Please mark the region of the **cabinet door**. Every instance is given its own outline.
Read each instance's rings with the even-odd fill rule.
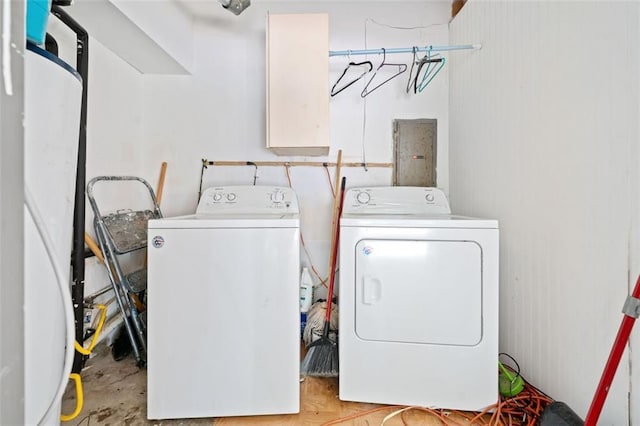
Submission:
[[[280,155],[327,155],[329,150],[329,71],[328,14],[293,14],[275,15],[271,14],[267,16],[266,97],[267,147]]]

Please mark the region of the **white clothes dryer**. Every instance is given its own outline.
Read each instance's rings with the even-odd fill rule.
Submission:
[[[148,371],[148,419],[214,417],[294,413],[299,411],[300,320],[299,315],[299,210],[295,193],[289,188],[258,186],[209,188],[204,192],[194,215],[148,221]]]
[[[339,354],[340,367],[339,396],[341,400],[468,410],[480,410],[498,400],[498,254],[499,234],[497,221],[451,215],[446,197],[440,189],[421,187],[374,187],[349,189],[346,194],[340,225],[340,260],[339,303],[340,307]]]

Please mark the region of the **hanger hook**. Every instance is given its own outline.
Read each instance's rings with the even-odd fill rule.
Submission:
[[[414,93],[415,91],[415,80],[413,77],[413,70],[416,63],[418,46],[412,46],[412,60],[411,64],[409,77],[406,88],[406,93],[410,92],[412,85],[414,88]]]
[[[248,166],[252,166],[256,168],[255,169],[253,179],[253,186],[257,185],[256,184],[256,181],[258,177],[258,167],[256,163],[254,162],[248,161],[247,164]]]

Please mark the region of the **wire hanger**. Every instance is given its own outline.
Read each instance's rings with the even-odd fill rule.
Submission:
[[[380,87],[401,74],[406,71],[408,67],[406,64],[386,63],[386,52],[384,48],[382,48],[383,54],[383,60],[380,64],[367,84],[361,93],[361,97],[365,97]],[[378,72],[385,66],[398,66],[398,72],[371,89],[368,89],[370,85],[375,78]]]
[[[422,92],[436,76],[444,66],[446,62],[445,58],[435,57],[438,55],[431,56],[431,51],[427,50],[424,58],[420,61],[414,82],[414,93]],[[418,81],[422,69],[425,64],[427,64],[427,68],[425,70],[419,84]],[[437,63],[440,65],[431,66]]]
[[[330,93],[332,97],[338,94],[346,89],[355,83],[360,80],[373,69],[373,65],[371,61],[365,61],[357,63],[350,61],[346,68],[343,70],[342,74],[334,84],[332,88]],[[359,76],[354,79],[350,81],[336,91],[336,86],[341,82],[351,67],[361,67],[363,66],[368,66],[368,69],[362,72]]]

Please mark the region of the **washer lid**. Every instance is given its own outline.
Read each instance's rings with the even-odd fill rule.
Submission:
[[[149,220],[148,225],[148,229],[195,229],[234,228],[299,228],[299,214],[293,214],[199,214],[195,214],[161,219]]]
[[[268,215],[299,214],[299,209],[296,194],[291,188],[285,187],[263,186],[225,186],[221,187],[212,187],[204,190],[195,213],[200,214],[219,215],[240,214],[261,214]]]

